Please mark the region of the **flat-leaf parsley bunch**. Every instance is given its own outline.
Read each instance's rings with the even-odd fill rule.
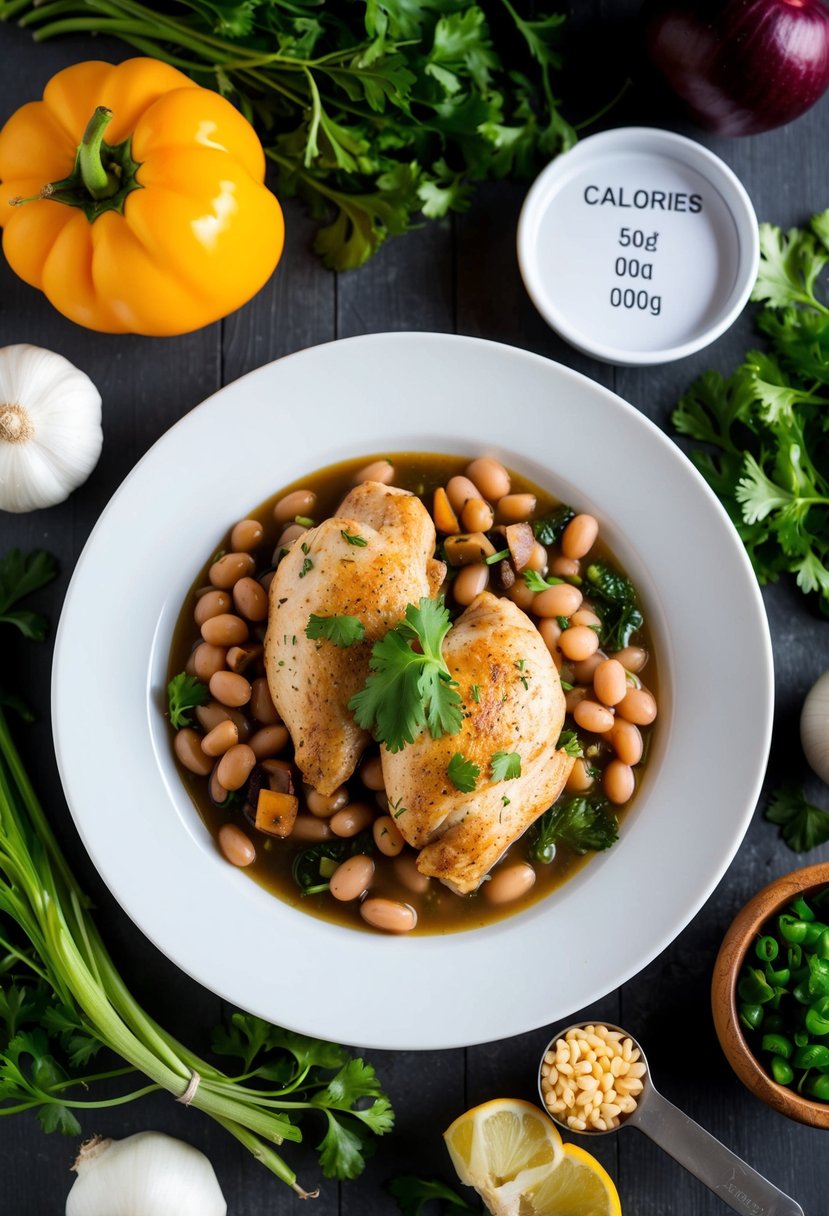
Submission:
[[[526,0],[306,0],[158,0],[0,0],[0,19],[16,19],[39,39],[80,31],[108,33],[190,74],[198,83],[217,89],[239,106],[257,128],[278,175],[277,190],[282,196],[299,195],[322,224],[314,246],[329,267],[340,270],[358,266],[375,252],[387,235],[405,232],[420,213],[431,219],[467,208],[473,182],[510,175],[527,177],[576,140],[575,131],[560,114],[552,80],[560,65],[558,49],[564,15],[536,13]]]
[[[761,265],[751,299],[764,303],[756,322],[769,339],[769,350],[749,352],[743,364],[726,380],[713,371],[701,376],[679,403],[672,417],[677,431],[706,445],[690,455],[726,508],[746,548],[760,583],[776,580],[782,572],[794,574],[803,593],[817,592],[822,611],[829,616],[829,298],[819,276],[829,261],[829,213],[815,215],[807,227],[784,232],[769,224],[761,224]]]

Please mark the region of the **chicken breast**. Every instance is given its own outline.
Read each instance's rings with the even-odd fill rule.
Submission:
[[[557,746],[565,715],[564,697],[556,667],[539,632],[527,615],[509,600],[483,592],[464,611],[446,637],[442,652],[464,703],[465,714],[460,732],[434,739],[426,729],[411,744],[395,754],[382,748],[382,765],[386,790],[396,823],[407,842],[420,851],[417,863],[420,873],[438,878],[459,895],[474,891],[504,852],[557,799],[575,761]],[[457,789],[447,774],[456,753],[480,768],[475,789],[466,794]],[[499,752],[520,756],[520,776],[496,781],[492,758]]]
[[[371,736],[357,726],[346,704],[366,681],[371,646],[402,619],[407,605],[425,596],[435,597],[446,568],[433,558],[436,536],[431,516],[418,498],[404,491],[370,481],[354,488],[341,503],[337,516],[327,519],[295,541],[281,561],[271,582],[264,656],[270,695],[294,742],[296,761],[306,781],[323,794],[330,794],[351,776]],[[358,617],[365,629],[364,640],[343,648],[324,638],[312,640],[305,636],[311,614],[326,617],[342,615]]]

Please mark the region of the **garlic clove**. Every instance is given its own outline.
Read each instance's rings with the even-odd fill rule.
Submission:
[[[65,1216],[226,1216],[227,1206],[211,1163],[205,1155],[191,1145],[162,1133],[146,1131],[118,1140],[96,1138],[83,1144],[73,1169],[78,1173],[66,1201]]]
[[[74,489],[85,481],[98,461],[102,446],[101,397],[89,377],[60,355],[42,348],[21,344],[0,348],[0,509],[21,512],[54,505],[65,500]]]
[[[800,732],[801,742],[806,759],[812,769],[823,781],[829,783],[829,669],[819,677],[806,697],[802,708],[800,720]]]

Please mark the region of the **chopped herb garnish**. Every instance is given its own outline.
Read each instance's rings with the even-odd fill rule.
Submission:
[[[503,807],[506,807],[510,805],[511,801],[507,796],[503,795],[501,799]]]
[[[568,617],[561,615],[555,618],[560,627],[562,631],[566,630],[570,628],[570,622]]]
[[[443,641],[451,626],[449,613],[442,600],[423,597],[417,606],[409,604],[403,620],[372,647],[369,675],[364,688],[351,698],[349,705],[359,726],[374,733],[374,737],[392,752],[400,751],[424,726],[428,726],[433,738],[459,732],[462,722],[462,701],[442,654]],[[419,642],[420,652],[412,648],[412,642]]]
[[[304,578],[311,569],[313,569],[314,563],[309,557],[304,557],[302,568],[299,573],[299,578]]]
[[[355,616],[345,615],[320,616],[312,613],[305,630],[306,637],[312,640],[324,638],[333,642],[341,648],[345,648],[364,639],[365,629],[361,620]]]
[[[565,751],[568,756],[575,757],[579,757],[583,756],[583,748],[576,732],[571,730],[565,730],[561,732],[557,745],[557,749]]]
[[[541,592],[554,586],[562,584],[565,581],[554,576],[546,579],[538,572],[534,570],[524,570],[523,575],[526,584],[529,589],[534,592]]]
[[[209,698],[209,691],[208,686],[189,674],[181,672],[170,680],[167,687],[168,705],[170,721],[174,729],[179,729],[190,724],[191,719],[188,711],[198,706],[205,704]]]
[[[347,529],[341,529],[341,535],[348,544],[355,547],[365,547],[368,545],[368,541],[362,535],[350,533]]]
[[[315,521],[309,517],[297,515],[294,520],[295,523],[306,528],[310,528],[315,526]]]
[[[473,684],[471,687],[471,695],[473,700],[476,704],[480,702],[480,689],[478,684]]]
[[[456,752],[452,757],[447,768],[447,774],[450,780],[459,791],[466,793],[471,792],[475,789],[480,773],[480,767],[467,759],[460,752]]]
[[[604,800],[590,800],[582,795],[555,803],[537,820],[534,828],[535,838],[530,851],[531,859],[545,864],[553,861],[558,843],[565,844],[578,855],[590,851],[600,851],[608,848],[618,839],[618,827],[615,814],[609,810]]]
[[[484,558],[485,564],[492,565],[510,557],[510,550],[507,548],[496,552]]]
[[[498,751],[492,755],[491,760],[492,777],[493,781],[510,780],[521,776],[521,756],[516,752]]]

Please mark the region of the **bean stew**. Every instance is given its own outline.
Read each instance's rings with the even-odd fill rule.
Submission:
[[[168,687],[172,746],[184,782],[220,853],[281,899],[313,915],[348,926],[392,933],[442,933],[473,928],[513,913],[548,895],[597,851],[613,845],[621,817],[639,788],[657,709],[658,682],[651,640],[635,590],[603,542],[597,519],[562,503],[491,458],[406,453],[345,462],[319,471],[278,493],[231,527],[200,572],[181,610],[171,649]],[[511,599],[533,621],[558,670],[565,694],[566,720],[558,746],[576,758],[561,796],[507,851],[474,894],[461,896],[417,870],[417,852],[405,843],[385,793],[379,746],[368,747],[352,779],[327,796],[304,784],[294,761],[291,738],[271,699],[263,658],[270,581],[285,552],[316,524],[334,515],[344,495],[359,481],[376,481],[416,493],[430,512],[437,531],[436,557],[447,564],[441,593],[454,618],[485,589]]]

